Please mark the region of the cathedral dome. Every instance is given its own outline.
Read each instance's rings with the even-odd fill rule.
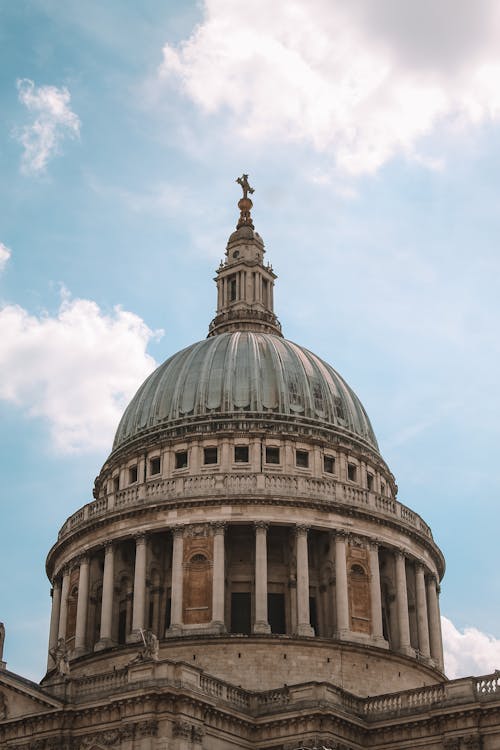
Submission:
[[[275,418],[293,422],[310,423],[343,433],[378,451],[377,441],[365,410],[354,392],[333,368],[311,352],[277,335],[252,331],[222,333],[191,345],[168,359],[144,382],[123,415],[114,440],[114,450],[135,439],[165,429],[180,422],[199,422],[211,417],[233,416],[237,414],[259,413],[268,420]]]

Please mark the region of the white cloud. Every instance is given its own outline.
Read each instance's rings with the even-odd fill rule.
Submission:
[[[26,173],[40,173],[44,171],[48,162],[59,150],[61,141],[66,137],[75,138],[79,136],[80,128],[80,121],[78,117],[69,106],[71,97],[67,87],[44,86],[36,87],[33,81],[25,78],[17,82],[20,100],[34,116],[33,121],[15,134],[24,149],[22,157],[22,170]]]
[[[7,262],[11,256],[11,250],[5,246],[1,241],[0,243],[0,272],[3,271]]]
[[[0,368],[2,375],[0,386],[0,398],[18,404],[31,416],[47,419],[55,449],[61,452],[72,452],[111,448],[113,434],[125,406],[140,384],[156,365],[154,359],[146,353],[147,344],[155,335],[139,317],[118,307],[109,315],[102,312],[95,302],[82,299],[71,299],[65,292],[57,316],[33,316],[19,306],[9,305],[0,310]]]
[[[440,158],[419,154],[419,140],[440,125],[462,126],[500,117],[500,6],[493,0],[444,0],[438,4],[430,0],[415,3],[386,0],[375,3],[334,0],[298,0],[292,3],[255,0],[242,23],[241,7],[230,0],[205,0],[205,19],[179,47],[165,44],[159,78],[176,83],[206,113],[221,113],[226,123],[248,141],[301,141],[311,144],[350,174],[373,172],[398,153],[417,160],[431,170],[443,167]]]
[[[461,633],[447,617],[441,617],[444,650],[445,670],[448,677],[452,678],[463,677],[473,675],[478,676],[491,673],[500,667],[500,640],[473,627],[467,627]]]

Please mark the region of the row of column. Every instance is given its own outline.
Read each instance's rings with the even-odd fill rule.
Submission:
[[[443,661],[437,581],[433,575],[425,575],[424,565],[417,563],[415,572],[417,627],[419,651],[423,658],[432,657],[443,670]],[[336,638],[347,640],[351,637],[347,561],[348,534],[332,532],[335,564],[335,582]],[[255,599],[253,632],[258,633],[269,633],[268,608],[267,523],[255,522]],[[297,636],[314,636],[310,621],[308,541],[308,526],[296,526],[296,558]],[[225,523],[213,524],[213,559],[212,620],[210,627],[222,632],[224,627],[225,549]],[[137,640],[145,626],[146,582],[147,557],[145,533],[136,537],[131,640]],[[183,593],[183,527],[173,528],[172,576],[171,585],[171,622],[165,636],[182,633]],[[100,629],[100,637],[94,650],[105,649],[112,645],[114,585],[114,545],[109,541],[105,546]],[[395,550],[395,580],[397,620],[400,652],[410,655],[416,654],[411,647],[405,555],[403,551]],[[49,652],[55,648],[59,639],[66,637],[70,572],[67,568],[62,577],[54,582],[49,644]],[[369,542],[371,633],[372,640],[384,642],[378,543]],[[79,655],[87,651],[86,634],[89,594],[89,558],[85,556],[79,559],[79,575],[74,654]]]

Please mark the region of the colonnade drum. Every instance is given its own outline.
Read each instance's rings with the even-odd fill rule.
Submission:
[[[356,394],[332,367],[306,349],[284,339],[273,308],[274,271],[264,263],[264,244],[253,228],[247,201],[217,273],[218,307],[207,338],[172,356],[145,381],[122,417],[110,455],[95,482],[94,499],[67,519],[46,563],[53,590],[47,683],[57,678],[53,655],[61,643],[69,652],[71,671],[75,676],[109,671],[139,658],[145,633],[155,634],[160,658],[189,662],[212,675],[249,689],[263,690],[316,680],[327,681],[362,696],[430,685],[444,678],[439,609],[439,583],[444,573],[444,559],[422,517],[397,500],[397,485],[379,450],[371,422]]]

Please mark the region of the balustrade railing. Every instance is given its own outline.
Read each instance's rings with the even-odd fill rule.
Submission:
[[[318,689],[321,693],[321,702],[344,708],[368,720],[389,714],[407,714],[424,707],[431,707],[444,702],[449,706],[455,704],[463,706],[464,700],[480,702],[500,698],[500,672],[478,677],[461,678],[451,681],[391,694],[362,698],[349,693],[334,685],[322,683],[308,683],[259,692],[243,689],[194,669],[187,665],[166,660],[161,662],[149,662],[150,675],[148,679],[161,685],[178,689],[194,690],[208,697],[254,713],[269,712],[298,704],[302,706],[316,706],[318,702]],[[77,699],[122,689],[129,684],[133,688],[136,683],[128,666],[110,672],[70,679],[72,696]]]
[[[368,509],[380,514],[394,517],[432,539],[431,530],[419,515],[394,499],[339,481],[272,473],[264,474],[246,474],[228,473],[200,475],[163,479],[150,480],[145,483],[124,489],[88,504],[69,517],[59,532],[59,539],[91,519],[93,520],[109,512],[152,502],[180,500],[200,497],[213,497],[278,496],[286,499],[302,498],[311,501],[323,503],[338,503]]]

